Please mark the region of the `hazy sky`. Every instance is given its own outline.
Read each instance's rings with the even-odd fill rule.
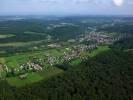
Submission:
[[[41,15],[78,15],[76,14],[85,15],[92,15],[90,14],[96,15],[100,14],[101,15],[133,15],[133,0],[0,0],[0,15],[15,15],[13,14],[21,15],[30,15],[34,14]]]

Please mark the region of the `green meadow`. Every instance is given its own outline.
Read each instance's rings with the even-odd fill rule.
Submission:
[[[10,34],[0,34],[0,39],[5,38],[14,37],[16,35]]]
[[[50,78],[59,74],[63,73],[63,70],[60,69],[55,67],[50,67],[45,69],[44,67],[44,70],[41,72],[34,72],[28,73],[27,77],[25,79],[21,79],[18,77],[11,77],[6,79],[7,81],[11,86],[20,87],[26,86],[40,81],[42,80],[46,80]]]
[[[80,56],[87,55],[89,56],[87,57],[94,57],[99,54],[106,51],[110,50],[111,49],[107,46],[100,46],[95,50],[94,50],[90,53],[91,52],[86,52],[85,54],[85,52]],[[79,64],[83,61],[79,59],[75,59],[71,61],[70,64],[70,65],[74,66]]]
[[[108,46],[100,46],[95,50],[94,50],[90,53],[89,51],[88,56],[90,57],[94,57],[102,52],[106,51],[110,49]]]

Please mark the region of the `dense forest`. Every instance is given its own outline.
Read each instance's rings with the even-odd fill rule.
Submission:
[[[128,40],[124,41],[122,42],[115,43],[115,46],[111,46],[111,50],[102,53],[93,58],[89,58],[85,61],[78,65],[73,66],[67,65],[68,67],[64,74],[61,74],[50,79],[43,81],[41,81],[32,85],[20,88],[11,87],[7,82],[3,81],[0,82],[0,100],[52,100],[133,100],[133,61],[133,54],[132,50],[128,50],[132,44],[132,40]],[[123,46],[127,44],[130,46]],[[115,49],[117,48],[124,48],[122,49]]]
[[[125,48],[132,49],[133,47],[133,37],[132,36],[127,39],[122,39],[114,43],[115,45],[112,46],[113,48],[122,50],[127,49]]]

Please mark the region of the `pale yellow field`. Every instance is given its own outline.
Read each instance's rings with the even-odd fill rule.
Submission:
[[[4,58],[0,58],[0,63],[3,64],[5,63],[5,59]]]
[[[6,38],[15,36],[16,35],[10,34],[5,34],[7,35],[0,34],[0,40],[2,38]]]
[[[0,47],[7,47],[8,46],[17,47],[21,46],[19,47],[24,46],[25,46],[33,44],[37,44],[43,42],[43,40],[39,40],[41,41],[37,41],[25,42],[17,42],[5,43],[0,43]]]

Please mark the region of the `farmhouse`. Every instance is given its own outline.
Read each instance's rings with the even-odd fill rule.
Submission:
[[[20,75],[19,76],[20,79],[25,79],[27,76],[27,72],[26,74]]]

